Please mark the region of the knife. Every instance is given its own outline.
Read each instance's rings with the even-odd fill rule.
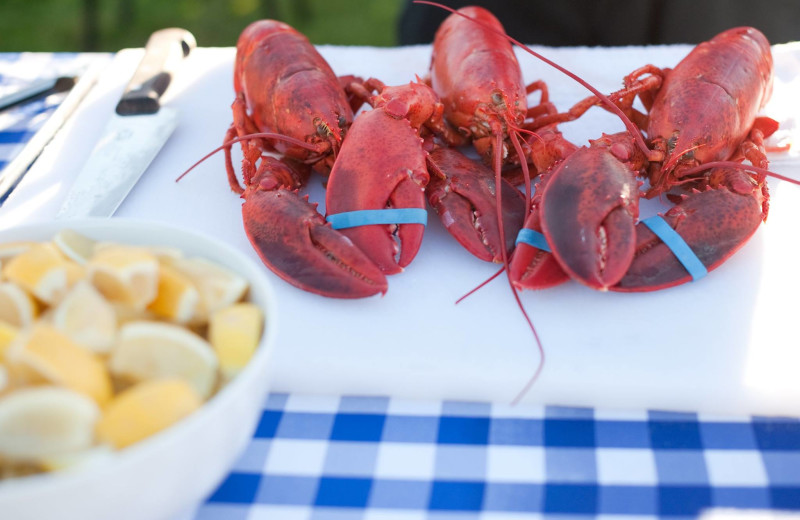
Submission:
[[[76,77],[70,77],[64,76],[37,80],[9,94],[0,97],[0,111],[22,104],[29,102],[52,93],[57,93],[69,90],[76,84]]]
[[[145,54],[116,107],[115,111],[85,165],[78,175],[56,218],[60,219],[77,217],[98,216],[111,217],[162,147],[177,125],[178,113],[174,108],[160,106],[160,99],[169,85],[173,73],[179,63],[196,45],[193,35],[184,29],[170,28],[157,31],[151,35],[145,47]]]

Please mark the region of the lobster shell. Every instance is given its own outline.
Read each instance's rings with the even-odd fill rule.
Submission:
[[[341,142],[344,130],[353,122],[353,114],[346,95],[331,67],[314,48],[306,37],[287,24],[273,20],[260,20],[249,25],[240,35],[234,67],[234,89],[237,94],[243,93],[249,115],[259,130],[291,136],[312,143]],[[329,150],[324,149],[318,154],[293,145],[278,141],[272,143],[276,151],[294,158],[315,160],[327,155]]]
[[[511,44],[506,37],[501,23],[488,11],[479,7],[467,7],[458,11],[498,30],[498,34],[461,16],[449,16],[438,29],[434,40],[430,73],[432,87],[439,95],[445,107],[445,116],[452,125],[467,133],[473,139],[494,135],[491,126],[493,117],[503,124],[507,121],[521,125],[527,111],[526,91],[521,71]],[[484,78],[480,82],[474,78]],[[506,128],[501,128],[506,135]]]
[[[726,160],[731,157],[750,132],[757,115],[771,96],[773,76],[773,62],[769,42],[761,32],[751,27],[738,27],[723,32],[706,42],[699,44],[668,74],[651,107],[647,131],[656,148],[665,151],[665,157],[655,179],[651,179],[652,184],[662,183],[661,177],[668,174],[672,164],[676,164],[674,174],[679,177],[681,169],[713,161]]]

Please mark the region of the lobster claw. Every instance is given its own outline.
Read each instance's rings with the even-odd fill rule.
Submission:
[[[331,171],[326,191],[326,209],[328,216],[357,211],[379,211],[389,208],[425,210],[424,188],[429,180],[421,138],[405,119],[399,119],[380,108],[362,113],[355,121]],[[341,233],[349,238],[386,274],[398,273],[413,260],[420,247],[424,233],[424,225],[419,223],[363,225],[342,229]]]
[[[557,260],[570,276],[592,288],[604,290],[620,281],[627,271],[634,255],[636,234],[635,223],[638,216],[638,183],[633,172],[608,149],[599,147],[579,149],[557,166],[544,186],[540,207],[543,232]]]
[[[544,289],[553,287],[567,281],[569,277],[558,262],[553,254],[547,249],[538,247],[521,241],[517,244],[509,263],[509,276],[514,286],[519,289]],[[525,222],[524,228],[533,231],[537,234],[541,234],[541,225],[537,202],[537,198],[533,198],[534,207]]]
[[[720,168],[713,170],[706,190],[689,194],[678,204],[665,213],[663,218],[670,227],[676,231],[708,271],[717,267],[744,245],[765,218],[768,199],[766,184],[757,181],[743,170]],[[641,222],[637,227],[637,252],[627,273],[611,290],[623,292],[639,292],[659,290],[691,281],[693,277],[670,248],[645,225]]]
[[[388,287],[387,280],[379,268],[357,247],[346,237],[329,226],[313,205],[295,191],[282,189],[268,191],[251,188],[245,192],[242,210],[245,231],[252,245],[264,263],[284,280],[306,291],[329,297],[342,298],[360,298],[386,292]]]
[[[466,249],[481,260],[498,263],[502,262],[502,245],[498,226],[495,176],[491,169],[481,163],[471,160],[455,149],[439,148],[429,154],[428,163],[431,178],[426,191],[428,200],[451,235]],[[506,253],[510,253],[514,248],[514,241],[523,223],[526,211],[525,196],[506,180],[501,178],[502,214]]]

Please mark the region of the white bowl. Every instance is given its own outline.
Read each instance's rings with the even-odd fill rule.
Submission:
[[[5,520],[94,520],[129,519],[166,520],[186,511],[206,498],[228,473],[252,436],[259,418],[271,378],[270,359],[276,333],[276,325],[272,317],[277,315],[274,291],[262,268],[229,245],[191,231],[149,222],[114,218],[60,221],[0,231],[0,243],[22,240],[50,240],[58,230],[67,227],[98,240],[112,240],[121,243],[174,246],[190,255],[201,256],[227,267],[250,281],[250,300],[265,309],[266,321],[265,331],[258,349],[248,365],[231,381],[197,411],[179,423],[98,463],[82,468],[0,481],[0,519]]]

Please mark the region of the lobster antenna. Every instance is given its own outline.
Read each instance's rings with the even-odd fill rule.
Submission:
[[[231,139],[225,142],[220,146],[210,152],[200,159],[180,175],[174,182],[178,182],[191,171],[206,160],[218,152],[230,147],[234,144],[244,141],[263,138],[279,140],[287,142],[311,151],[318,151],[319,148],[303,141],[285,135],[267,132],[249,134]]]
[[[493,154],[493,167],[495,178],[495,191],[498,233],[501,246],[501,254],[503,269],[508,273],[509,262],[506,244],[502,208],[502,153],[504,138],[504,132],[499,122],[494,119],[491,123],[491,132],[494,137]],[[537,349],[540,354],[540,362],[533,376],[525,386],[523,392],[517,395],[511,404],[517,404],[537,378],[544,365],[544,348],[534,325],[522,302],[509,274],[507,280],[515,300],[534,337]],[[519,157],[525,181],[526,199],[526,210],[530,207],[532,195],[531,189],[530,174],[523,150],[519,140],[515,125],[504,116],[506,125],[509,129],[508,134]],[[484,29],[508,38],[504,31],[498,31],[481,22],[440,4],[415,0],[415,3],[422,3],[432,5],[460,15]],[[490,280],[487,280],[471,291],[468,295],[484,286]],[[514,43],[520,44],[514,40],[509,38]],[[465,296],[457,301],[463,300]]]
[[[630,119],[626,116],[622,110],[605,95],[580,77],[570,71],[529,48],[525,45],[505,33],[485,24],[454,9],[436,2],[425,0],[413,0],[413,3],[429,5],[440,8],[472,21],[488,30],[504,37],[523,50],[561,72],[580,84],[592,93],[606,105],[610,111],[617,115],[633,138],[637,145],[645,155],[649,157],[651,152],[638,129]]]
[[[496,193],[496,204],[498,216],[498,227],[499,231],[503,266],[507,273],[511,273],[508,269],[509,263],[506,246],[504,226],[502,220],[501,157],[499,151],[502,146],[503,139],[502,132],[495,132],[495,142],[494,165]],[[540,361],[536,370],[523,389],[512,401],[511,405],[516,405],[527,392],[536,380],[543,369],[545,358],[543,346],[535,327],[520,298],[517,290],[513,283],[509,274],[507,279],[515,300],[534,337],[540,357]],[[526,186],[530,187],[526,161],[522,159],[523,169],[526,179]],[[521,148],[515,134],[511,134],[513,143],[520,154]]]
[[[459,298],[455,303],[458,304],[476,292],[481,289],[505,271],[505,267],[501,267],[497,272]]]
[[[800,185],[800,180],[796,179],[773,172],[767,169],[734,161],[714,161],[686,169],[682,173],[685,175],[689,175],[703,171],[712,168],[723,167],[727,167],[750,171],[789,182],[793,184]]]
[[[704,143],[700,143],[683,150],[679,153],[674,153],[670,160],[661,168],[664,172],[668,172],[672,170],[677,164],[683,156],[694,150],[698,149],[706,145]]]

